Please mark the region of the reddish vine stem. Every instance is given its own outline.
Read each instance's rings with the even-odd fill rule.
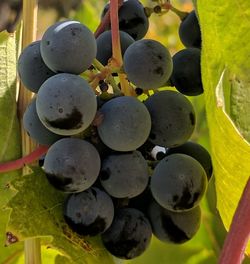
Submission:
[[[249,203],[250,195],[250,178],[249,178],[242,195],[235,213],[227,236],[223,247],[219,261],[219,264],[239,264],[243,262],[245,249],[249,240],[250,236],[250,201]]]
[[[110,3],[110,12],[111,22],[112,40],[112,52],[114,63],[117,64],[117,67],[121,67],[122,63],[121,47],[120,42],[119,26],[118,7],[118,1],[116,0],[111,0]]]
[[[122,66],[123,62],[121,51],[120,39],[119,26],[119,17],[118,15],[119,3],[122,5],[123,1],[114,0],[110,0],[110,16],[111,24],[112,44],[112,56],[111,65],[118,68]],[[122,94],[132,96],[136,94],[135,93],[134,90],[130,87],[127,79],[125,74],[121,73],[119,74],[118,74],[120,82]]]
[[[110,24],[110,8],[106,13],[101,22],[97,28],[94,34],[96,38],[102,33],[104,32],[106,27]],[[118,9],[122,6],[123,2],[123,0],[118,0]]]
[[[48,150],[49,146],[46,146],[42,145],[38,147],[34,150],[34,151],[27,155],[19,159],[0,164],[0,173],[2,173],[6,172],[23,168],[25,165],[30,164],[36,161],[44,154],[46,154],[47,150]]]

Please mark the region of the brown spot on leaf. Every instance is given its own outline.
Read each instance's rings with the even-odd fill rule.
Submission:
[[[8,246],[15,243],[19,241],[17,236],[14,235],[14,234],[10,232],[6,232],[6,239],[5,246]]]

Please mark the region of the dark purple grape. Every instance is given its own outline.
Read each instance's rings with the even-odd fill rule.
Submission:
[[[50,147],[46,155],[44,163],[44,170],[49,181],[56,189],[66,192],[80,192],[85,190],[92,186],[96,180],[98,176],[100,169],[101,164],[99,155],[97,151],[93,145],[86,141],[81,139],[73,138],[65,138],[59,140]]]
[[[192,47],[201,48],[201,32],[199,24],[199,22],[196,15],[195,10],[193,10],[184,18],[180,25],[179,30],[179,36],[181,40],[185,47]]]
[[[92,32],[84,25],[77,21],[72,21],[68,21],[58,22],[47,29],[42,38],[41,43],[41,54],[44,61],[49,68],[55,72],[63,72],[68,73],[79,74],[83,72],[88,69],[91,65],[96,56],[97,49],[96,42],[95,38]]]
[[[103,121],[98,127],[98,133],[102,141],[110,148],[117,151],[132,151],[144,144],[148,137],[151,127],[151,123],[150,116],[147,109],[143,103],[142,103],[136,98],[129,96],[122,96],[111,99],[107,102],[100,108],[100,112],[103,116]]]
[[[122,6],[119,10],[119,29],[129,34],[133,39],[138,40],[144,37],[148,31],[149,23],[148,17],[146,15],[144,11],[144,8],[141,2],[137,0],[128,0],[124,1]],[[109,8],[109,2],[105,7],[102,13],[102,17],[105,15]],[[107,29],[110,29],[110,26],[108,26]]]
[[[164,242],[170,243],[179,244],[186,242],[193,238],[199,229],[201,221],[201,210],[199,206],[196,207],[188,211],[182,212],[176,212],[170,211],[162,207],[157,203],[152,200],[148,208],[148,215],[152,228],[153,234],[160,240]]]
[[[188,155],[194,158],[198,161],[199,161],[201,165],[202,165],[206,172],[208,180],[211,178],[213,169],[212,164],[211,157],[208,151],[201,145],[197,143],[189,141],[189,142],[184,143],[184,144],[177,147],[168,149],[166,155],[170,155],[175,153],[179,153]]]
[[[23,125],[24,129],[31,138],[35,140],[38,144],[46,145],[50,145],[63,137],[59,135],[52,132],[45,127],[40,120],[37,113],[36,108],[36,98],[34,98],[27,107],[24,113],[23,118]]]
[[[113,220],[114,214],[114,208],[112,200],[106,193],[102,191],[97,188],[91,188],[85,191],[75,194],[71,194],[67,199],[64,204],[64,217],[66,221],[73,231],[77,232],[78,234],[83,235],[95,236],[102,233],[107,230],[110,226]]]
[[[18,68],[17,66],[19,76],[22,82],[26,88],[35,93],[37,93],[43,83],[49,78],[55,74],[56,73],[51,70],[50,70],[44,62],[41,56],[40,49],[40,41],[36,41],[27,46],[22,52],[19,57],[18,62]]]
[[[173,57],[173,71],[170,80],[172,85],[175,86],[178,91],[185,95],[191,96],[195,96],[199,95],[203,93],[203,88],[201,76],[201,67],[200,63],[201,57],[201,53],[200,49],[194,48],[188,48],[180,51],[176,53]]]
[[[127,153],[121,153],[117,152],[113,154],[108,156],[103,160],[100,175],[100,180],[103,187],[111,196],[118,198],[131,198],[136,196],[143,192],[147,185],[149,179],[147,162],[143,157],[139,151],[134,151]]]
[[[154,94],[148,98],[145,102],[145,104],[150,113],[152,122],[152,126],[150,134],[149,139],[153,144],[158,145],[164,147],[174,147],[182,144],[186,142],[191,136],[194,130],[196,121],[195,116],[194,108],[190,102],[185,96],[180,93],[173,91],[162,91]]]
[[[151,178],[150,186],[152,194],[156,201],[163,207],[169,210],[174,211],[186,211],[191,209],[198,205],[203,197],[207,187],[207,180],[206,173],[204,169],[198,161],[191,157],[187,155],[183,154],[173,154],[166,157],[159,162],[155,169]]]
[[[109,30],[110,31],[106,31],[99,35],[96,40],[97,44],[97,52],[96,59],[102,63],[103,65],[107,65],[108,64],[108,60],[112,57],[112,42],[111,31]],[[128,34],[126,32],[120,31],[120,38],[122,57],[128,47],[134,42],[134,39]]]
[[[135,85],[145,90],[151,89],[158,88],[164,85],[167,81],[171,75],[173,67],[172,59],[168,49],[159,42],[154,40],[148,39],[144,39],[135,42],[128,47],[124,55],[124,70],[127,75],[128,79]]]
[[[152,232],[150,224],[148,220],[143,213],[135,209],[131,208],[124,208],[118,210],[115,215],[113,222],[109,229],[101,236],[104,245],[109,252],[113,255],[119,258],[124,259],[132,259],[136,257],[141,255],[148,247],[150,243]]]

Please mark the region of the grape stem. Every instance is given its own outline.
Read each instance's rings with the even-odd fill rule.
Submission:
[[[110,63],[110,65],[115,67],[115,68],[119,67],[119,68],[123,65],[123,61],[121,51],[120,39],[119,28],[119,20],[118,13],[119,5],[117,0],[110,0],[110,16],[111,24],[112,44],[112,59]],[[121,90],[124,95],[135,96],[135,92],[134,91],[130,86],[127,79],[125,74],[122,73],[118,74],[120,80]],[[119,1],[122,2],[124,1]]]
[[[229,232],[224,243],[218,264],[241,264],[244,258],[244,253],[248,242],[250,237],[250,223],[249,219],[250,213],[250,205],[249,201],[250,195],[250,178],[249,178],[242,195],[235,213],[230,227]]]
[[[96,38],[102,33],[104,32],[106,27],[110,24],[110,8],[106,13],[102,19],[101,23],[99,25],[96,30],[94,34]],[[118,9],[122,6],[123,2],[123,0],[119,0],[118,3]]]
[[[42,145],[38,147],[37,147],[34,151],[27,155],[21,158],[16,160],[3,163],[0,163],[0,173],[2,173],[6,172],[23,168],[25,165],[30,164],[38,160],[42,155],[46,154],[47,150],[48,150],[49,146],[46,146]]]
[[[178,9],[173,6],[172,5],[168,0],[167,2],[162,5],[162,8],[168,10],[166,11],[171,10],[173,12],[183,21],[189,13],[187,12],[182,11]]]

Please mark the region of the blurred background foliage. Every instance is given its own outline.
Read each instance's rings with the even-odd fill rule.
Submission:
[[[142,256],[130,261],[123,261],[129,264],[192,264],[216,264],[225,236],[226,232],[216,209],[216,198],[213,177],[208,188],[207,196],[203,199],[202,206],[202,222],[200,230],[192,240],[182,245],[169,245],[161,242],[154,238],[148,250]],[[94,32],[100,22],[100,15],[104,6],[107,1],[103,0],[39,0],[39,4],[38,21],[37,38],[40,39],[47,28],[56,21],[71,18],[80,21],[85,24]],[[151,38],[159,41],[167,47],[172,55],[184,48],[178,37],[178,28],[180,20],[176,14],[170,12],[160,16],[155,14],[150,17],[150,28],[145,38]],[[209,132],[206,123],[206,116],[204,102],[204,96],[201,95],[193,98],[189,97],[195,107],[197,118],[197,124],[196,129],[192,137],[193,140],[201,144],[209,150]],[[177,8],[184,11],[190,11],[194,8],[191,0],[172,0],[172,4]],[[23,251],[19,249],[14,255],[5,260],[2,264],[17,263],[24,263]],[[54,259],[57,253],[56,251],[43,247],[43,263],[54,263]],[[9,12],[11,12],[11,22],[15,21],[15,12],[18,12],[18,0],[1,0],[0,7],[7,2],[12,4]],[[143,0],[144,5],[151,7],[155,5],[151,0]],[[3,15],[0,19],[0,26],[3,25]]]

